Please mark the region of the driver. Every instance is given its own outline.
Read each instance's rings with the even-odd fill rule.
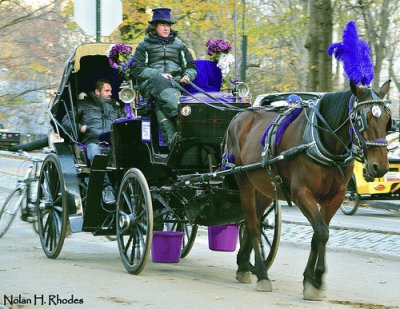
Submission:
[[[194,80],[197,74],[196,67],[192,55],[184,44],[177,37],[177,32],[171,29],[171,25],[175,23],[171,18],[169,8],[157,8],[153,10],[153,16],[146,31],[146,37],[136,48],[132,67],[134,76],[138,82],[140,90],[144,96],[153,99],[156,103],[156,114],[164,141],[170,146],[177,130],[178,103],[179,105],[180,92],[175,86],[174,82],[182,84],[186,84],[190,81]]]

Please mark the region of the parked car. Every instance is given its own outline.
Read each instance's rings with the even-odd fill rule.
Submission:
[[[287,106],[288,104],[288,97],[294,95],[295,95],[300,97],[302,101],[313,100],[315,100],[319,98],[323,93],[317,92],[284,92],[280,93],[269,93],[258,95],[254,101],[252,105],[253,106]]]
[[[20,133],[12,132],[11,132],[7,129],[5,129],[3,124],[0,124],[0,149],[5,150],[7,150],[16,145],[20,144],[21,137]]]

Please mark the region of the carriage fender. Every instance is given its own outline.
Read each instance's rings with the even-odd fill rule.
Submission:
[[[82,215],[82,202],[80,194],[79,183],[74,158],[72,151],[70,147],[64,143],[54,143],[55,152],[58,155],[61,171],[63,175],[64,181],[65,197],[64,197],[67,204],[69,215]]]

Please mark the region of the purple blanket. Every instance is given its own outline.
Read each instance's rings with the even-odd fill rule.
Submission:
[[[284,132],[289,125],[296,119],[303,109],[301,108],[294,108],[292,112],[284,119],[277,129],[275,144],[276,147],[280,144],[281,138]],[[261,144],[264,148],[265,145],[265,141],[268,133],[272,126],[275,122],[276,118],[280,116],[279,114],[269,125],[266,129],[261,139]]]

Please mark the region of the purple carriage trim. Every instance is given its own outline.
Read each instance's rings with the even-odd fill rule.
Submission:
[[[209,97],[201,93],[193,93],[192,96],[186,95],[182,95],[182,102],[180,103],[197,103],[201,102],[210,103],[217,103],[216,101]],[[208,94],[215,98],[220,102],[229,103],[233,103],[235,102],[235,98],[232,94],[224,92],[208,92]]]

